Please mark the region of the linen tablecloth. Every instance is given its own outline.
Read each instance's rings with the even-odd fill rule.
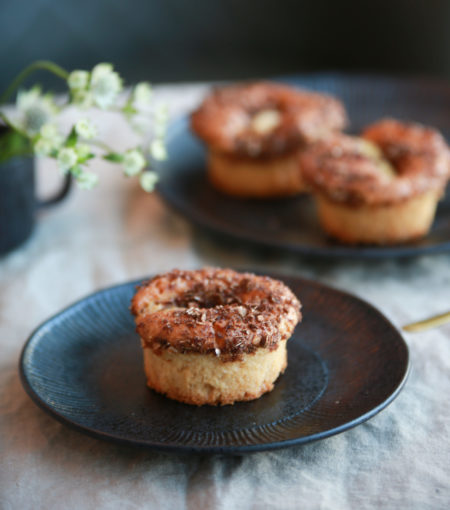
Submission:
[[[75,190],[64,204],[40,215],[37,231],[25,245],[0,260],[0,509],[123,509],[134,508],[181,509],[263,509],[267,508],[338,509],[394,508],[411,509],[450,509],[450,325],[405,337],[411,352],[412,371],[405,388],[391,405],[368,422],[339,435],[310,444],[275,451],[230,457],[164,454],[105,443],[69,429],[41,411],[24,392],[18,376],[18,358],[25,339],[38,324],[72,302],[100,288],[177,267],[186,268],[214,265],[281,271],[308,277],[357,294],[382,310],[397,326],[450,309],[450,256],[446,254],[399,260],[375,261],[313,260],[280,253],[267,255],[235,245],[218,245],[168,208],[157,195],[146,195],[133,180],[126,180],[117,168],[104,163],[95,163],[101,182],[93,192]],[[206,90],[204,85],[157,87],[155,99],[167,102],[173,116],[191,109]],[[132,137],[123,126],[101,115],[94,119],[111,144],[126,148]],[[59,177],[51,161],[39,162],[40,190],[49,192]]]

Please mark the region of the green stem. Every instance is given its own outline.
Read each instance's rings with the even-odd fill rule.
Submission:
[[[69,73],[64,69],[58,65],[50,61],[43,60],[39,60],[31,64],[20,72],[17,76],[11,83],[6,90],[0,97],[0,104],[5,103],[11,96],[21,83],[32,73],[37,70],[46,70],[63,79],[66,80],[68,79]]]

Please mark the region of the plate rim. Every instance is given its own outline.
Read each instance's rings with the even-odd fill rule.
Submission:
[[[367,421],[391,404],[397,397],[405,386],[411,371],[411,357],[408,345],[399,329],[375,306],[356,295],[327,284],[297,275],[274,271],[268,271],[263,273],[274,278],[293,278],[300,282],[306,282],[311,286],[328,290],[352,299],[367,307],[396,332],[399,345],[404,350],[405,362],[403,369],[403,375],[392,393],[379,404],[363,414],[339,426],[323,431],[295,438],[248,445],[219,446],[177,445],[128,439],[83,425],[57,411],[43,400],[30,382],[25,364],[25,357],[38,336],[43,337],[42,333],[54,321],[70,312],[76,312],[76,308],[84,305],[88,302],[96,299],[102,295],[121,289],[142,284],[152,276],[136,279],[114,285],[103,287],[73,302],[38,325],[29,336],[22,348],[19,359],[19,374],[23,388],[32,401],[41,409],[56,420],[72,429],[91,437],[113,443],[162,452],[184,454],[209,454],[230,455],[252,453],[275,450],[297,445],[307,444],[336,435],[351,429]],[[260,274],[263,272],[247,268],[238,270]],[[319,397],[316,403],[323,397]]]
[[[266,249],[278,250],[308,257],[320,257],[324,259],[339,259],[348,258],[364,260],[369,259],[395,259],[450,252],[450,239],[441,243],[422,246],[411,246],[407,244],[390,246],[367,246],[339,245],[327,247],[318,247],[305,244],[295,244],[288,241],[268,241],[260,236],[254,236],[251,231],[243,233],[233,231],[231,227],[220,225],[186,205],[186,201],[179,200],[176,194],[161,180],[156,185],[156,191],[171,208],[198,227],[212,234],[239,241],[249,245],[264,247]],[[295,84],[296,81],[304,79],[331,80],[356,79],[392,81],[400,82],[404,84],[421,82],[430,87],[433,86],[447,89],[450,96],[450,81],[429,76],[411,75],[394,75],[382,73],[325,72],[301,73],[268,78],[272,81],[277,81]],[[189,112],[173,118],[168,127],[167,134],[167,143],[176,135],[175,130],[182,128],[189,132],[188,126]],[[164,174],[163,166],[168,162],[155,162],[155,169],[160,175]]]

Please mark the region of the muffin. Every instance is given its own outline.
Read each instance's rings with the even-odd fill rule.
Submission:
[[[287,366],[286,344],[301,317],[299,300],[282,282],[267,277],[225,269],[204,268],[200,270],[186,271],[175,270],[155,277],[140,287],[133,298],[131,310],[134,315],[143,350],[145,371],[148,386],[172,399],[189,404],[200,405],[222,405],[259,398],[263,394],[273,389],[274,383]]]
[[[341,242],[353,244],[386,244],[407,242],[424,236],[429,230],[435,214],[437,204],[444,191],[449,175],[449,151],[444,139],[436,130],[418,124],[401,122],[391,119],[384,119],[368,127],[359,138],[340,134],[316,143],[304,151],[299,158],[305,179],[313,189],[316,196],[320,223],[327,233]]]
[[[208,150],[207,163],[208,177],[213,186],[224,193],[234,196],[252,198],[280,197],[292,195],[305,191],[305,185],[298,163],[298,151],[307,144],[343,128],[347,121],[345,109],[339,101],[331,97],[269,82],[252,83],[228,86],[214,90],[191,116],[191,127],[194,133],[206,143]]]

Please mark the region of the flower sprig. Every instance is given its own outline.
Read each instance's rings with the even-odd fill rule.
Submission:
[[[84,189],[90,189],[98,183],[97,175],[87,170],[91,160],[99,156],[107,161],[121,165],[124,175],[128,177],[137,177],[143,189],[148,192],[152,191],[157,181],[157,174],[150,169],[150,160],[163,160],[167,158],[165,138],[168,117],[167,108],[156,105],[153,109],[153,136],[147,147],[141,146],[132,147],[122,152],[114,150],[99,138],[99,128],[86,116],[86,110],[97,108],[114,112],[123,116],[132,128],[136,127],[134,122],[138,116],[150,116],[150,111],[145,110],[152,106],[152,90],[149,83],[142,82],[131,88],[125,98],[123,93],[123,80],[110,63],[99,63],[91,71],[75,70],[69,73],[51,62],[43,61],[34,64],[22,72],[0,98],[0,105],[7,100],[33,69],[47,69],[66,81],[69,93],[64,101],[58,103],[50,93],[44,94],[39,86],[35,85],[29,90],[19,90],[16,101],[17,115],[13,118],[0,111],[0,118],[10,127],[29,140],[36,155],[56,159],[61,172],[72,174],[79,186]],[[56,122],[58,114],[70,106],[75,107],[84,113],[71,126],[68,133],[64,134]]]

